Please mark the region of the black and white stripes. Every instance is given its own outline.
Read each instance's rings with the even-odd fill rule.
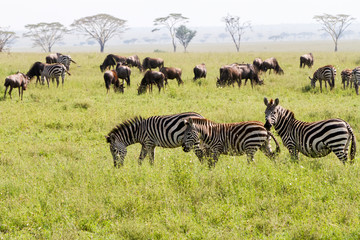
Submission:
[[[356,143],[353,131],[349,124],[343,120],[339,119],[331,119],[315,122],[303,122],[296,119],[293,112],[284,108],[279,105],[279,99],[272,100],[268,101],[265,97],[264,102],[267,107],[265,111],[265,118],[266,122],[265,126],[269,131],[272,125],[273,126],[281,138],[284,144],[288,149],[293,158],[297,159],[299,151],[300,152],[308,157],[316,158],[325,156],[332,152],[334,152],[338,159],[344,163],[348,160],[348,148],[351,140],[350,160],[353,161],[355,156],[356,148]]]
[[[312,78],[309,77],[311,81],[311,85],[314,89],[316,81],[318,80],[320,84],[320,90],[322,93],[322,81],[325,81],[325,86],[327,89],[327,83],[329,83],[330,87],[330,89],[333,89],[335,85],[336,69],[331,65],[327,65],[317,69],[314,73]]]
[[[67,72],[70,76],[71,75],[63,64],[58,63],[56,64],[45,64],[43,71],[41,73],[41,80],[43,84],[45,79],[47,80],[48,88],[49,86],[50,79],[52,79],[56,78],[57,84],[58,87],[59,85],[59,78],[61,75],[62,79],[62,86],[64,83],[65,75]]]
[[[184,123],[184,120],[190,117],[203,117],[199,114],[194,112],[187,112],[178,114],[162,116],[153,116],[146,119],[138,117],[125,121],[113,129],[106,137],[108,143],[110,143],[110,150],[112,154],[114,162],[114,166],[116,167],[123,164],[127,152],[126,147],[139,142],[142,146],[139,158],[139,165],[149,152],[150,162],[152,165],[154,161],[154,150],[156,146],[167,148],[175,148],[181,146],[186,127]],[[197,151],[195,151],[196,155]]]

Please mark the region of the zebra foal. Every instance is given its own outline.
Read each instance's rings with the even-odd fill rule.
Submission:
[[[195,118],[191,117],[184,121],[187,127],[183,141],[183,149],[185,152],[189,151],[194,146],[204,146],[209,152],[205,154],[209,157],[208,160],[209,167],[214,167],[220,154],[239,155],[246,154],[248,163],[254,160],[254,155],[259,148],[265,155],[271,159],[275,157],[276,154],[272,152],[269,143],[272,137],[276,144],[276,153],[280,152],[279,144],[272,133],[268,131],[263,127],[263,123],[255,121],[242,122],[238,123],[225,123],[227,124],[216,123],[204,118]]]
[[[182,144],[183,138],[186,128],[184,120],[190,117],[203,117],[199,114],[194,112],[186,112],[172,115],[158,116],[153,116],[146,119],[141,117],[137,117],[123,122],[116,127],[106,136],[106,140],[110,145],[110,151],[113,157],[114,165],[116,167],[122,166],[127,152],[126,147],[139,142],[142,146],[138,162],[140,166],[144,158],[149,154],[150,162],[151,166],[154,162],[154,150],[156,146],[167,148],[173,148],[180,147]],[[201,151],[195,149],[195,153],[200,158]]]
[[[308,157],[314,158],[323,157],[333,152],[344,165],[348,158],[348,148],[351,140],[351,143],[350,159],[352,164],[355,157],[356,149],[356,140],[352,129],[348,123],[341,119],[331,119],[314,122],[305,122],[295,119],[294,113],[289,110],[284,108],[279,105],[279,99],[271,100],[264,98],[264,104],[266,105],[265,116],[266,121],[265,126],[269,131],[273,125],[294,160],[298,158],[298,154],[299,152]]]

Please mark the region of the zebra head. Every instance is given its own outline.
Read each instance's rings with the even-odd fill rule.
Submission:
[[[269,131],[273,125],[274,125],[277,123],[278,115],[278,109],[277,107],[279,103],[279,99],[277,97],[274,102],[271,98],[270,103],[266,97],[264,99],[264,104],[267,106],[265,112],[265,123],[264,127]]]
[[[109,136],[105,136],[107,142],[110,143],[110,151],[113,157],[114,165],[114,167],[118,167],[123,165],[125,156],[127,152],[125,144],[121,142],[117,139],[115,134],[110,134]]]
[[[199,134],[196,129],[193,123],[192,118],[189,118],[184,120],[184,125],[185,123],[186,128],[182,142],[183,151],[185,152],[189,152],[193,148],[195,144],[199,144]]]

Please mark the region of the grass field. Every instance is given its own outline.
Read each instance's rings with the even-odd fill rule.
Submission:
[[[178,87],[176,81],[170,80],[165,92],[137,95],[137,86],[143,75],[136,69],[132,69],[131,86],[126,88],[124,94],[115,94],[112,90],[107,96],[102,73],[98,69],[106,55],[97,53],[71,53],[72,58],[79,64],[70,66],[71,77],[67,76],[63,87],[35,86],[35,80],[29,85],[21,102],[15,88],[12,99],[3,100],[4,86],[0,83],[0,239],[225,239],[360,239],[360,172],[359,153],[356,154],[355,163],[343,165],[333,153],[321,159],[311,159],[301,155],[298,162],[291,161],[288,152],[281,143],[281,152],[275,164],[259,151],[255,156],[255,163],[248,164],[245,156],[222,156],[214,169],[209,169],[206,164],[201,165],[193,152],[184,153],[181,148],[171,149],[156,148],[154,166],[150,166],[147,159],[141,167],[136,163],[141,149],[140,144],[129,146],[124,166],[119,169],[114,169],[112,157],[104,137],[116,124],[138,115],[145,117],[189,111],[195,111],[214,121],[221,122],[235,122],[251,120],[264,121],[264,97],[280,99],[280,105],[293,111],[297,119],[305,121],[314,121],[330,118],[341,118],[350,123],[358,140],[360,139],[360,98],[353,89],[342,90],[340,74],[342,69],[360,65],[360,52],[351,53],[313,52],[316,61],[312,69],[299,69],[299,56],[307,52],[276,52],[204,53],[137,53],[141,59],[148,56],[164,58],[166,66],[182,67],[185,85]],[[236,62],[252,62],[255,57],[267,58],[275,56],[286,73],[282,76],[263,74],[265,85],[251,88],[250,84],[240,87],[216,88],[215,83],[221,65]],[[13,53],[0,55],[0,79],[19,70],[26,73],[33,62],[45,60],[46,53]],[[332,63],[337,69],[336,87],[333,91],[324,89],[321,94],[318,85],[311,90],[309,77],[318,67]],[[203,61],[207,66],[208,78],[192,82],[192,68]]]

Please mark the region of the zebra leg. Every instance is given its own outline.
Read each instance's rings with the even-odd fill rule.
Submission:
[[[297,161],[298,161],[298,151],[294,148],[289,148],[289,152],[291,156],[291,159]]]
[[[59,77],[58,76],[56,77],[57,87],[59,86]]]
[[[150,146],[152,147],[148,148],[149,156],[150,160],[149,158],[150,165],[154,165],[154,160],[155,150],[155,146]]]
[[[212,152],[212,156],[208,158],[208,162],[209,168],[214,167],[215,167],[216,163],[217,163],[219,154],[215,152]]]
[[[138,160],[138,164],[141,165],[142,165],[143,159],[146,157],[147,153],[146,147],[143,145],[141,149],[140,155]]]

